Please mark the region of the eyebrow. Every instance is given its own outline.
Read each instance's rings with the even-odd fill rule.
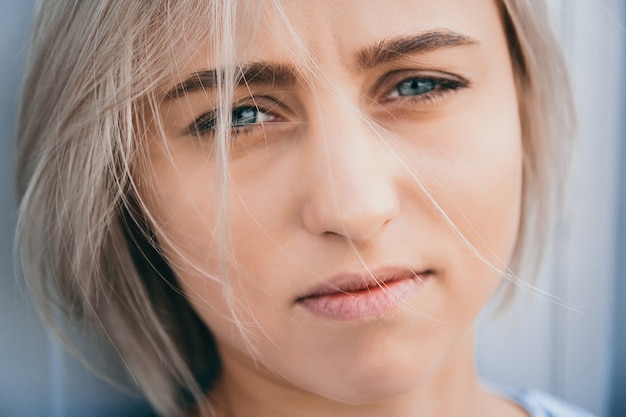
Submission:
[[[295,83],[297,76],[297,71],[295,67],[283,64],[277,64],[266,62],[255,62],[242,66],[239,70],[239,76],[237,82],[239,86],[252,85],[289,85]],[[170,90],[166,95],[166,99],[175,99],[184,95],[195,92],[213,89],[217,87],[219,77],[224,77],[215,69],[211,69],[193,73],[190,77]]]
[[[399,60],[411,54],[421,54],[441,49],[469,45],[475,45],[480,43],[477,40],[465,35],[448,30],[433,30],[415,34],[403,35],[382,40],[375,45],[363,49],[357,52],[357,67],[365,69],[371,68],[384,63],[391,62]]]
[[[382,40],[376,44],[357,51],[354,64],[358,70],[372,68],[382,64],[399,60],[409,55],[426,53],[439,49],[478,44],[479,42],[471,37],[448,30],[433,30],[407,35],[402,35]],[[239,68],[238,86],[257,85],[280,85],[285,86],[295,84],[299,70],[294,66],[285,64],[259,61],[250,63]],[[219,77],[224,77],[215,68],[196,72],[184,81],[178,84],[165,95],[166,99],[173,100],[185,95],[200,91],[208,90],[216,88]]]

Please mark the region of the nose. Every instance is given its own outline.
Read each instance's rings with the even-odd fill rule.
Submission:
[[[377,234],[398,214],[399,206],[394,159],[392,153],[373,130],[364,123],[361,116],[348,111],[343,113],[340,118],[337,112],[327,119],[310,125],[307,140],[309,145],[308,153],[316,175],[312,176],[303,213],[303,221],[306,228],[312,233],[319,235],[330,234],[342,236],[354,241],[363,241]]]

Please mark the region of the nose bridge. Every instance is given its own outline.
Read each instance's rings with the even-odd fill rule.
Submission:
[[[374,130],[366,125],[364,118],[357,109],[347,105],[339,100],[334,100],[334,105],[327,105],[317,112],[315,118],[311,122],[307,140],[310,147],[311,163],[315,165],[314,171],[318,173],[312,182],[304,212],[304,223],[309,230],[317,234],[330,233],[341,235],[354,240],[361,240],[375,234],[397,214],[399,204],[394,175],[390,162],[390,156]]]

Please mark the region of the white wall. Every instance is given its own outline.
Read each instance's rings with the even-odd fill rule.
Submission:
[[[617,215],[617,179],[622,110],[624,31],[623,26],[624,2],[620,0],[551,0],[556,26],[562,38],[571,67],[579,113],[580,133],[580,151],[578,176],[571,204],[573,221],[563,225],[562,236],[539,284],[542,288],[562,298],[568,307],[526,295],[502,319],[482,321],[478,344],[480,349],[479,364],[487,378],[508,384],[540,388],[582,405],[602,416],[606,416],[609,387],[614,266],[616,253],[614,232]],[[33,0],[0,0],[0,197],[0,347],[0,415],[15,417],[137,415],[128,411],[128,404],[133,402],[89,376],[47,336],[13,276],[11,253],[14,204],[12,179],[13,165],[13,138],[16,96],[23,62]]]
[[[518,324],[513,326],[506,320],[486,321],[481,333],[479,362],[487,377],[517,385],[539,387],[585,407],[602,416],[608,415],[611,367],[614,286],[618,251],[615,247],[618,198],[620,145],[622,130],[624,79],[624,2],[620,0],[550,0],[557,33],[561,39],[570,65],[579,121],[577,164],[571,199],[567,201],[571,214],[562,224],[560,238],[540,281],[540,287],[562,299],[565,306],[535,297],[525,296],[526,303],[519,303],[510,315],[518,317]]]

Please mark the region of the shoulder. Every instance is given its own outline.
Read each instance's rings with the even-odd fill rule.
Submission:
[[[501,390],[502,394],[509,398],[527,411],[533,417],[595,417],[593,414],[575,405],[566,402],[546,393],[540,391],[519,389],[506,388]]]

